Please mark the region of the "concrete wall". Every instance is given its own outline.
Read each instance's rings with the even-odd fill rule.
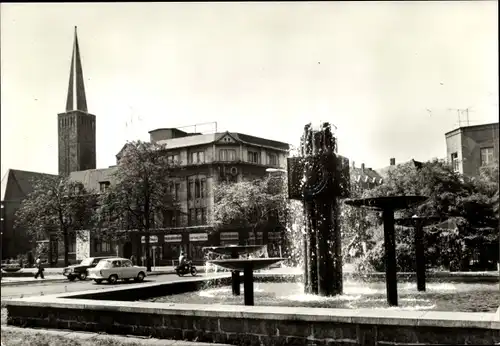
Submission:
[[[151,336],[157,338],[225,343],[236,345],[339,345],[362,346],[470,344],[481,345],[491,345],[500,341],[500,322],[493,313],[476,313],[425,311],[404,311],[380,309],[331,309],[288,307],[174,304],[137,301],[116,301],[122,299],[145,299],[154,295],[176,294],[196,290],[207,286],[228,284],[230,278],[226,276],[216,280],[192,279],[170,283],[159,283],[138,287],[125,287],[41,297],[34,297],[5,301],[8,314],[7,324],[15,326],[67,329],[127,335]]]

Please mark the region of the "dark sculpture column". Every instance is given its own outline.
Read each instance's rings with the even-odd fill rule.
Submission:
[[[386,272],[386,279],[387,301],[390,306],[398,306],[397,279],[396,247],[395,237],[394,210],[387,208],[382,211],[383,215],[384,229],[385,262]]]
[[[423,227],[423,222],[420,218],[415,221],[415,241],[416,263],[417,287],[417,291],[426,291],[426,275],[425,252],[423,241],[424,236]]]
[[[231,279],[232,285],[232,294],[236,296],[239,296],[240,294],[240,271],[234,270],[231,272],[232,281]],[[239,258],[239,256],[237,252],[233,252],[231,255],[231,259],[235,259]]]
[[[338,200],[345,191],[341,192],[338,158],[336,154],[336,141],[332,134],[330,124],[324,123],[319,131],[313,131],[310,125],[305,125],[301,148],[302,164],[296,162],[292,164],[303,167],[303,175],[302,196],[304,204],[305,224],[304,256],[305,261],[304,266],[305,293],[316,294],[328,296],[342,293],[342,270],[341,241],[338,219]],[[298,183],[292,180],[291,184]],[[297,198],[291,195],[290,198]]]

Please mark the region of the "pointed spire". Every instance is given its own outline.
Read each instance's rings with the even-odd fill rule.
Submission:
[[[67,112],[75,110],[83,111],[84,112],[88,112],[84,85],[84,81],[81,61],[79,48],[77,34],[77,28],[75,25],[74,42],[72,54],[71,65],[66,108]]]

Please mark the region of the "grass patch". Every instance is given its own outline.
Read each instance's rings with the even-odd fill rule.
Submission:
[[[33,329],[13,328],[2,328],[1,339],[2,345],[9,346],[23,346],[27,345],[34,346],[118,346],[122,345],[129,346],[142,346],[151,344],[150,340],[146,339],[127,339],[126,337],[122,337],[94,334],[97,336],[92,338],[86,337],[78,337],[79,333],[75,333],[58,335],[54,333],[50,333],[43,331],[38,331]]]

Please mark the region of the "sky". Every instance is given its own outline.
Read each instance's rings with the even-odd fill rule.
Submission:
[[[360,164],[375,168],[387,166],[392,156],[398,162],[446,157],[445,134],[458,126],[457,109],[469,109],[470,125],[498,122],[498,1],[450,2],[348,2],[104,3],[1,3],[1,176],[10,168],[51,173],[58,173],[57,114],[65,111],[74,29],[77,25],[89,112],[97,117],[97,167],[102,168],[115,164],[115,156],[127,140],[149,140],[148,130],[216,122],[218,131],[234,131],[298,145],[305,124],[328,121],[336,126],[339,153]],[[215,131],[214,123],[196,127],[201,132]],[[466,115],[462,111],[461,124],[466,125]]]

